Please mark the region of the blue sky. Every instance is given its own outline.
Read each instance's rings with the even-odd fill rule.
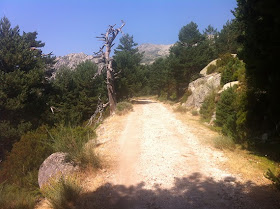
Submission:
[[[229,20],[233,18],[231,12],[236,6],[236,0],[134,0],[108,0],[104,1],[88,0],[0,0],[0,17],[7,16],[11,22],[13,26],[19,25],[21,31],[30,32],[37,31],[39,34],[38,38],[47,44],[43,50],[45,53],[53,51],[56,56],[67,55],[65,54],[83,52],[90,54],[98,49],[102,43],[97,41],[95,37],[105,32],[109,24],[115,24],[120,25],[122,20],[126,21],[126,25],[123,29],[124,32],[134,36],[134,41],[138,43],[170,44],[175,43],[178,39],[178,35],[180,28],[192,21],[197,23],[201,31],[210,24],[219,30]]]

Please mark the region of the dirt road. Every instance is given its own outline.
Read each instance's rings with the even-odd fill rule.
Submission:
[[[266,185],[257,185],[250,181],[244,181],[240,175],[231,173],[219,165],[229,160],[219,151],[200,143],[197,137],[199,130],[193,131],[193,127],[187,126],[175,117],[174,113],[163,104],[148,100],[138,100],[134,106],[134,111],[124,116],[116,116],[109,119],[99,129],[99,141],[104,143],[100,145],[99,152],[110,166],[102,171],[93,181],[89,179],[86,183],[88,190],[80,202],[79,208],[97,208],[162,209],[211,208],[215,209],[242,208],[280,208],[279,199],[279,194],[272,192]]]

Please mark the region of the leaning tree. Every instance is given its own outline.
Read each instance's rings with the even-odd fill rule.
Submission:
[[[110,57],[110,53],[112,48],[114,45],[113,41],[114,41],[120,31],[121,33],[123,28],[125,24],[126,23],[122,21],[122,25],[118,28],[114,28],[116,24],[114,25],[109,25],[109,26],[105,34],[101,34],[101,36],[96,38],[100,38],[99,39],[104,42],[102,46],[98,52],[94,53],[95,57],[100,59],[102,64],[99,65],[99,67],[98,71],[96,75],[101,75],[102,71],[106,69],[106,80],[108,95],[110,110],[110,114],[113,114],[116,108],[116,95],[114,83],[115,78],[116,74],[113,68],[112,67],[112,63],[113,59]]]

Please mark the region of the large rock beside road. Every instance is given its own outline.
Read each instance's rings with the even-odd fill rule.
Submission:
[[[189,108],[194,108],[198,109],[202,106],[203,102],[208,95],[214,90],[214,91],[220,88],[221,73],[214,73],[213,74],[205,75],[207,76],[198,79],[194,81],[189,84],[188,90],[192,92],[192,93],[188,98],[185,104],[184,105]]]
[[[41,165],[39,169],[38,180],[39,186],[40,188],[47,183],[50,179],[55,178],[59,179],[60,177],[65,176],[74,172],[78,170],[78,167],[73,165],[72,163],[66,161],[67,153],[58,152],[54,153],[47,158]]]

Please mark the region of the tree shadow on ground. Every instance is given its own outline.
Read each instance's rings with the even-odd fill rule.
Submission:
[[[222,180],[217,182],[210,178],[205,178],[199,173],[194,173],[188,177],[180,178],[174,178],[174,184],[172,188],[166,189],[157,184],[151,189],[146,188],[143,182],[136,185],[127,187],[123,185],[114,185],[107,183],[93,192],[85,193],[79,200],[79,202],[76,206],[77,209],[87,209],[91,208],[108,209],[147,209],[195,209],[199,208],[208,209],[229,209],[233,208],[276,209],[280,209],[280,193],[269,186],[259,186],[255,185],[251,182],[247,182],[243,184],[237,182],[235,178],[231,177],[226,177]]]
[[[131,100],[131,103],[134,104],[147,104],[156,103],[154,101],[143,99],[139,100]]]

